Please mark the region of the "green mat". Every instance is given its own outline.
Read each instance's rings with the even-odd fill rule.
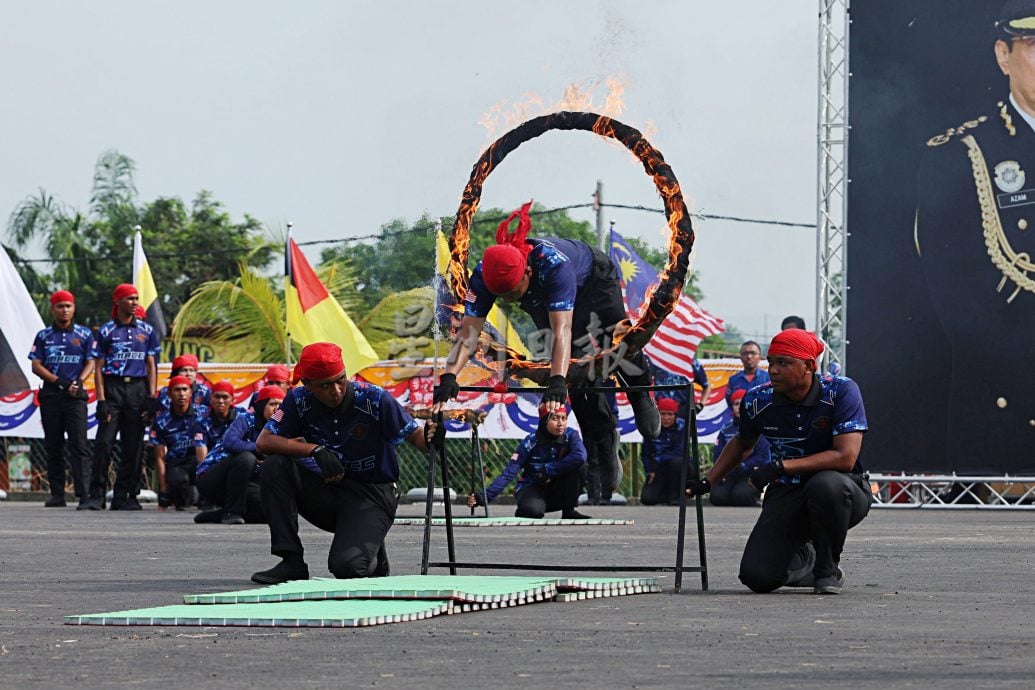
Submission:
[[[446,599],[471,603],[496,603],[513,602],[528,603],[552,598],[557,592],[557,578],[507,576],[499,577],[477,576],[408,575],[346,580],[327,578],[294,581],[276,585],[239,591],[184,596],[185,604],[214,604],[259,603],[336,599]]]
[[[629,525],[635,524],[633,520],[602,518],[576,519],[546,518],[539,519],[509,516],[492,517],[488,518],[484,517],[453,517],[453,527],[505,527],[512,526],[531,527],[565,525],[570,526]],[[425,526],[425,517],[396,517],[393,524],[397,526]],[[436,517],[432,519],[432,526],[446,526],[445,518]]]
[[[65,616],[65,624],[76,625],[122,626],[132,625],[161,626],[241,626],[264,627],[358,627],[420,620],[451,612],[451,601],[430,601],[408,600],[391,601],[377,600],[345,600],[341,601],[309,601],[269,604],[243,604],[200,606],[179,605],[86,615]]]

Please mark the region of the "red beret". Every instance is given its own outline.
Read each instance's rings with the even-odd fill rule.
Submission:
[[[285,398],[285,393],[279,386],[264,386],[259,392],[257,398],[257,403],[269,399],[282,400]]]
[[[484,253],[482,263],[482,274],[485,284],[489,291],[496,295],[502,295],[515,289],[521,281],[527,266],[526,255],[513,245],[496,244],[488,247]]]
[[[168,388],[170,389],[174,387],[183,385],[184,386],[191,387],[191,381],[187,377],[183,376],[174,376],[169,379]]]
[[[824,346],[812,332],[799,329],[789,329],[780,332],[775,335],[768,350],[767,356],[781,355],[803,360],[815,360],[824,350]]]
[[[291,373],[287,367],[283,365],[272,365],[267,369],[264,377],[267,382],[289,382],[291,379]]]
[[[54,305],[65,302],[75,303],[74,295],[70,291],[64,290],[60,290],[53,293],[50,298],[51,305]]]
[[[137,288],[131,284],[120,284],[114,289],[112,297],[113,301],[139,294]]]
[[[220,392],[229,394],[232,398],[235,393],[234,386],[227,380],[222,380],[212,385],[212,393]]]
[[[731,394],[730,398],[731,402],[740,400],[744,398],[747,391],[743,389],[738,389]]]
[[[671,398],[658,398],[656,402],[659,411],[672,412],[678,412],[679,407],[679,403],[675,400]]]
[[[174,359],[171,366],[174,371],[184,367],[190,367],[196,369],[199,367],[199,360],[194,354],[184,354]]]
[[[295,366],[294,375],[296,379],[306,379],[320,381],[339,376],[344,373],[345,369],[341,348],[335,344],[327,342],[318,342],[305,346],[301,352],[299,361]]]

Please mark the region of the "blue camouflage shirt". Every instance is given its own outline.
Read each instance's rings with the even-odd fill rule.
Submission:
[[[321,445],[339,455],[345,470],[345,476],[356,481],[372,483],[386,483],[399,481],[399,467],[395,448],[406,440],[418,425],[388,391],[376,385],[360,382],[353,382],[354,397],[351,405],[331,409],[319,402],[313,394],[302,385],[288,392],[283,402],[264,427],[272,433],[288,438],[303,437],[308,442]],[[312,458],[299,458],[299,464],[322,476],[319,467]]]
[[[165,460],[166,464],[194,464],[195,460],[194,448],[205,444],[196,442],[195,435],[195,425],[199,419],[207,414],[208,410],[202,406],[191,405],[184,415],[178,415],[170,410],[160,412],[151,427],[149,441],[151,446],[165,446],[167,450]]]
[[[210,449],[215,447],[222,439],[224,435],[237,417],[247,412],[241,407],[231,407],[228,411],[227,417],[221,420],[215,418],[211,408],[207,408],[206,413],[197,418],[194,425],[194,437],[196,444]]]
[[[784,395],[774,391],[771,383],[751,389],[743,398],[738,438],[750,446],[762,435],[769,441],[772,458],[781,460],[796,459],[832,449],[833,437],[844,433],[865,432],[868,428],[862,397],[857,384],[849,378],[837,377],[821,377],[817,375],[805,399],[799,402],[792,401]],[[800,483],[801,477],[797,475],[785,475],[778,478],[777,483],[789,484]],[[864,473],[861,461],[857,461],[851,472]]]
[[[53,325],[38,332],[28,356],[29,360],[39,360],[46,369],[59,378],[75,381],[79,379],[87,360],[93,357],[94,339],[92,332],[89,328],[73,323],[66,329],[60,329]]]
[[[562,442],[547,441],[538,437],[537,433],[530,434],[521,442],[502,473],[492,483],[486,490],[486,501],[492,502],[514,478],[518,477],[517,491],[535,482],[534,475],[543,471],[548,477],[562,476],[581,467],[586,461],[587,453],[579,433],[571,428],[567,428]]]
[[[548,319],[548,312],[567,311],[573,310],[578,290],[592,274],[594,257],[592,248],[583,242],[551,237],[526,239],[532,248],[527,260],[531,270],[530,286],[520,301],[521,309],[534,316],[538,314],[544,319]],[[465,300],[465,316],[486,318],[497,297],[487,289],[482,274],[482,262],[478,262],[473,272]]]
[[[93,357],[105,359],[102,374],[106,376],[147,378],[146,356],[153,356],[156,362],[161,351],[160,336],[151,325],[142,320],[134,318],[127,324],[120,324],[113,320],[106,323],[100,327],[95,343]]]
[[[264,425],[256,425],[254,412],[239,411],[218,443],[208,447],[209,451],[204,459],[197,467],[196,474],[201,474],[228,457],[244,452],[256,453],[255,442]],[[257,476],[262,465],[256,465],[255,474]]]
[[[726,475],[726,479],[735,479],[748,474],[755,469],[771,462],[771,456],[769,443],[765,436],[759,436],[748,457]],[[713,456],[717,458],[727,443],[739,434],[739,424],[735,419],[720,430],[717,436]]]
[[[642,462],[646,473],[656,472],[659,464],[666,463],[673,461],[679,462],[683,459],[685,446],[685,420],[676,417],[674,425],[667,427],[662,426],[657,438],[644,441],[642,451]]]

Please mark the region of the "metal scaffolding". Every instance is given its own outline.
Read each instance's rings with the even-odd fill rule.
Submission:
[[[849,54],[848,49],[850,15],[849,0],[819,0],[819,80],[818,115],[817,302],[816,324],[817,332],[827,345],[826,361],[845,365],[845,313],[847,285],[845,280],[846,262],[847,171]]]

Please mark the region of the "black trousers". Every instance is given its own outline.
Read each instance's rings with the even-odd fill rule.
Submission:
[[[604,338],[610,339],[611,328],[627,318],[622,296],[617,269],[607,256],[598,250],[594,250],[594,265],[592,273],[577,293],[572,316],[572,357],[580,357],[605,347]],[[610,500],[617,474],[618,441],[615,433],[617,422],[609,396],[602,393],[582,391],[576,386],[569,389],[571,406],[587,448],[594,447],[590,454],[591,463],[587,477],[587,492],[590,499]],[[642,352],[637,354],[617,370],[629,385],[650,385],[650,376]],[[550,329],[548,314],[544,312],[532,315],[538,329]],[[604,372],[598,370],[594,379],[587,383],[591,386],[603,385]],[[594,321],[605,333],[589,334]],[[591,334],[597,350],[590,343],[579,340]]]
[[[517,508],[515,513],[516,517],[543,518],[545,513],[560,510],[565,511],[575,509],[577,504],[582,482],[582,470],[578,469],[561,476],[552,478],[548,484],[533,484],[525,487],[516,493]]]
[[[261,475],[262,504],[270,530],[272,554],[284,557],[303,554],[303,547],[298,535],[298,514],[316,527],[334,534],[328,557],[328,569],[337,578],[372,577],[384,571],[378,564],[388,565],[384,552],[384,540],[394,520],[397,504],[395,485],[391,483],[371,484],[346,479],[328,485],[320,476],[299,466],[293,458],[272,454],[264,459]]]
[[[196,476],[196,485],[202,496],[212,503],[221,506],[225,514],[235,514],[245,518],[246,522],[260,524],[266,522],[261,503],[261,490],[258,482],[253,480],[254,469],[258,461],[254,453],[242,452],[228,457],[212,466],[204,472]]]
[[[116,434],[120,436],[122,447],[121,459],[117,468],[113,500],[118,501],[130,497],[136,497],[139,492],[141,477],[141,451],[145,426],[143,416],[149,392],[147,378],[132,379],[128,383],[119,377],[105,377],[104,390],[111,418],[109,422],[99,421],[94,454],[90,490],[91,498],[102,499],[106,492],[112,451]]]
[[[774,485],[767,489],[759,517],[750,535],[741,561],[739,579],[755,592],[771,592],[787,583],[789,573],[801,568],[802,547],[810,540],[815,548],[816,558],[813,573],[816,578],[827,577],[835,574],[849,529],[863,520],[868,512],[873,500],[866,480],[860,475],[826,470],[815,473],[797,485]]]
[[[680,481],[681,473],[681,460],[671,460],[657,465],[654,480],[650,483],[644,483],[641,494],[641,501],[643,505],[675,504],[679,502],[683,487]]]
[[[712,505],[719,506],[753,507],[758,505],[759,493],[749,484],[748,477],[733,478],[727,477],[717,484],[713,486],[709,494],[709,499]]]
[[[191,489],[196,465],[192,454],[187,460],[171,464],[167,461],[165,470],[166,488],[174,507],[183,508],[191,504],[192,493]]]
[[[73,397],[51,385],[44,384],[38,396],[47,460],[47,476],[52,496],[64,496],[66,481],[66,463],[64,452],[67,445],[69,463],[71,468],[75,494],[80,499],[87,497],[89,490],[89,457],[87,449],[87,397]]]

